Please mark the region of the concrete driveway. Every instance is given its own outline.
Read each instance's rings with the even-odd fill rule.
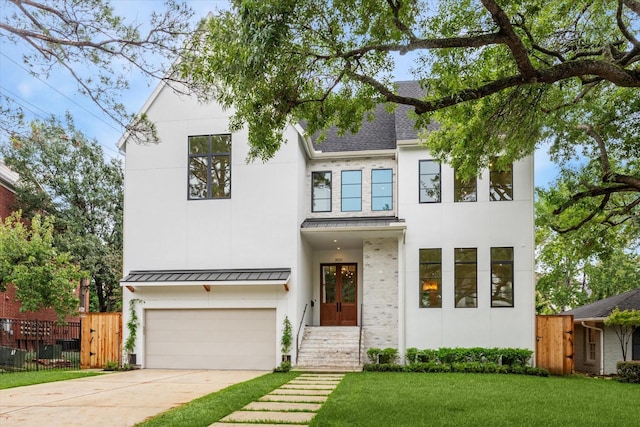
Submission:
[[[210,371],[145,369],[125,372],[109,373],[99,376],[0,390],[0,427],[17,426],[85,426],[131,426],[161,412],[237,383],[249,380],[267,373],[263,371]]]

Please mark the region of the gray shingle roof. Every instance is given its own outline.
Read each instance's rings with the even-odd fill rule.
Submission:
[[[314,229],[335,228],[358,227],[388,227],[390,224],[405,221],[396,217],[354,217],[352,218],[314,218],[306,219],[301,225],[301,229]]]
[[[597,318],[605,318],[609,316],[613,310],[617,307],[621,310],[640,310],[640,288],[638,288],[618,295],[611,297],[571,310],[561,313],[564,315],[573,315],[575,320]]]
[[[120,282],[127,283],[168,282],[262,282],[276,281],[280,282],[288,280],[291,273],[291,268],[283,268],[279,269],[229,269],[207,270],[156,270],[132,271]]]
[[[397,140],[412,140],[418,138],[413,120],[408,117],[407,112],[413,108],[405,105],[399,105],[392,114],[386,110],[385,105],[381,104],[377,106],[373,112],[375,120],[369,121],[364,121],[359,132],[355,135],[347,132],[344,136],[339,136],[335,127],[333,127],[327,131],[326,139],[316,145],[317,135],[312,138],[316,150],[324,152],[336,152],[395,149]],[[418,81],[403,81],[398,83],[398,93],[404,96],[421,97],[425,94]],[[436,126],[430,124],[429,129]],[[302,123],[303,129],[306,124]]]

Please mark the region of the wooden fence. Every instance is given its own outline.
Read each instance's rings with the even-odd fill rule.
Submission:
[[[80,365],[82,369],[95,368],[103,368],[106,363],[111,361],[116,362],[120,365],[122,357],[122,317],[121,313],[87,313],[81,320],[81,346]]]
[[[567,315],[538,315],[536,318],[536,366],[547,369],[554,375],[568,375],[574,372],[574,331],[573,316]]]

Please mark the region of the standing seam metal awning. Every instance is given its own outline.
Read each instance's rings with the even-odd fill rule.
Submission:
[[[198,270],[144,270],[132,271],[120,281],[121,285],[135,293],[135,287],[144,286],[202,285],[206,291],[210,291],[210,286],[225,285],[283,285],[287,291],[291,272],[291,268],[274,268],[270,269],[232,269]]]

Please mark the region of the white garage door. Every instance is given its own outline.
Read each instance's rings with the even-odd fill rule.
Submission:
[[[272,370],[276,364],[276,309],[147,309],[145,313],[145,368],[187,369],[221,369]]]

